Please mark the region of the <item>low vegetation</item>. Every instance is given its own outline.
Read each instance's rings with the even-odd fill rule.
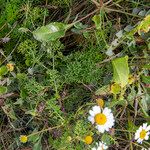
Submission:
[[[90,150],[102,150],[106,149],[115,150],[137,150],[150,148],[150,35],[150,9],[148,0],[139,1],[133,0],[109,0],[42,0],[32,0],[28,1],[24,0],[0,0],[0,9],[1,13],[0,20],[0,120],[0,149],[3,150]]]

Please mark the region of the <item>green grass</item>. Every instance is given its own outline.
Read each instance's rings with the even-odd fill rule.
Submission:
[[[149,54],[150,45],[149,32],[150,18],[148,15],[149,10],[147,1],[130,1],[116,0],[110,3],[104,2],[103,5],[97,1],[75,1],[61,0],[29,1],[11,0],[6,2],[1,0],[0,5],[1,12],[0,21],[0,108],[0,150],[15,150],[19,149],[48,150],[89,150],[96,146],[96,142],[102,141],[106,143],[110,149],[127,149],[132,150],[146,148],[150,147],[150,139],[144,141],[140,145],[134,138],[136,130],[144,123],[150,124],[150,101]],[[93,106],[98,104],[99,97],[104,100],[104,107],[109,107],[115,118],[115,125],[109,131],[102,134],[88,121],[89,111]],[[93,142],[89,145],[85,143],[84,138],[89,135],[93,137]],[[43,29],[39,36],[43,42],[38,41],[35,30],[42,27]],[[19,139],[20,135],[26,135],[28,139],[27,143],[22,143]],[[15,69],[10,71],[7,64],[11,64]],[[132,29],[125,30],[127,25],[131,25]],[[124,61],[123,56],[128,56],[128,62]],[[49,29],[44,27],[50,23]],[[116,60],[116,64],[112,64],[112,60]],[[52,22],[61,22],[62,24],[57,24]],[[121,87],[122,83],[126,83],[124,87]],[[5,43],[6,38],[11,39]],[[49,39],[50,35],[55,40]],[[118,56],[121,61],[117,61]],[[129,69],[130,74],[126,71]],[[129,76],[130,82],[128,81]]]

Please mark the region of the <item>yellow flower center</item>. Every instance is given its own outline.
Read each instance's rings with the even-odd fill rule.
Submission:
[[[26,143],[28,139],[26,135],[21,135],[20,138],[20,142],[25,143]]]
[[[96,114],[94,118],[96,123],[99,125],[104,125],[105,124],[107,120],[106,116],[102,113],[97,113],[99,114]]]
[[[131,84],[135,81],[135,77],[132,75],[130,75],[128,79],[128,83]]]
[[[140,138],[143,139],[144,139],[146,135],[146,131],[144,130],[143,129],[140,133]]]
[[[84,140],[86,144],[91,144],[93,140],[94,139],[90,136],[86,136]]]
[[[14,69],[14,65],[10,63],[8,63],[7,66],[7,68],[9,71],[13,71]]]

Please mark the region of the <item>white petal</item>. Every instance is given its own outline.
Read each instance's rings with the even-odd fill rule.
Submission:
[[[147,140],[149,139],[149,136],[147,134],[144,139]]]
[[[98,149],[96,150],[103,150],[102,147],[98,147]]]
[[[150,131],[150,124],[146,129],[146,131]]]
[[[88,119],[93,125],[95,121],[94,118],[95,117],[90,116],[89,115]]]
[[[98,147],[99,143],[96,142],[96,146]]]
[[[105,109],[104,107],[103,113],[106,114],[110,114],[111,113],[111,109],[110,109],[106,107]]]
[[[95,106],[92,108],[94,113],[97,114],[101,112],[101,110],[99,106]]]
[[[106,149],[109,147],[105,145],[104,144],[103,148]]]
[[[89,113],[90,115],[94,117],[95,115],[94,111],[90,110]]]
[[[99,142],[99,147],[102,147],[103,143],[104,142]]]
[[[104,127],[103,127],[99,125],[97,125],[97,128],[100,133],[104,133],[105,130]]]
[[[137,131],[139,131],[139,134],[143,129],[141,125]]]
[[[104,129],[107,131],[109,131],[110,128],[108,127]]]
[[[113,121],[109,121],[104,125],[107,127],[112,128],[114,126],[114,122]]]
[[[144,123],[143,125],[143,129],[146,129],[147,125],[147,123]]]
[[[133,139],[137,140],[139,137],[139,133],[136,132],[135,134],[135,138]]]
[[[143,141],[140,137],[137,141],[138,143],[142,144],[142,140]]]

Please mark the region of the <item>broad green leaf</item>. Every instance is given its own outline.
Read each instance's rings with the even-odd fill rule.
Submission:
[[[42,150],[41,139],[41,138],[34,144],[33,149],[34,150]]]
[[[124,87],[128,84],[129,73],[128,60],[128,56],[124,56],[126,57],[118,58],[112,61],[113,69],[113,81],[118,84],[123,88]]]
[[[41,138],[39,134],[34,134],[35,133],[39,131],[36,129],[31,133],[31,136],[29,136],[29,140],[28,141],[30,141],[30,142],[35,143]],[[33,135],[32,134],[33,134]]]
[[[2,76],[6,74],[7,74],[8,70],[6,66],[2,66],[1,68],[0,66],[0,76]]]
[[[0,86],[0,95],[7,93],[7,87],[3,86]]]
[[[47,42],[54,41],[64,36],[66,31],[69,26],[62,23],[56,22],[52,23],[51,23],[45,26],[43,26],[39,28],[37,28],[34,32],[33,30],[33,35],[35,39],[41,42]]]

